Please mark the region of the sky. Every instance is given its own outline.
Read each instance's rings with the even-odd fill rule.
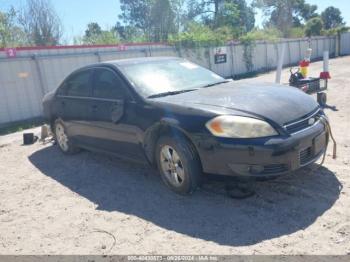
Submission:
[[[73,37],[76,36],[83,35],[87,24],[91,22],[97,22],[102,28],[106,28],[114,26],[120,13],[119,0],[51,0],[56,10],[62,21],[64,29],[64,34],[63,39],[67,44],[72,42]],[[331,1],[327,0],[306,0],[307,3],[318,5],[318,12],[322,12],[327,7],[331,5],[340,9],[346,23],[350,25],[350,0],[335,0]],[[0,0],[0,11],[7,11],[12,6],[19,7],[25,3],[25,0]],[[256,24],[257,26],[261,25],[263,18],[261,12],[257,12],[256,19]],[[248,0],[250,3],[252,0]]]

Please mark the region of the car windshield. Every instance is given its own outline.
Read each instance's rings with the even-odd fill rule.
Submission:
[[[202,67],[185,60],[179,59],[168,59],[170,60],[153,61],[145,63],[139,63],[125,64],[121,66],[122,69],[127,78],[133,83],[140,94],[145,97],[156,97],[164,95],[171,95],[194,90],[199,88],[206,87],[220,83],[225,82],[225,79],[210,71]]]

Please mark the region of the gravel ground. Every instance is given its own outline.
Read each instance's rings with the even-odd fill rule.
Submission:
[[[234,200],[224,196],[224,184],[220,182],[208,182],[202,190],[189,197],[178,196],[164,187],[156,173],[149,167],[86,151],[73,156],[62,155],[55,145],[38,143],[30,146],[21,146],[21,132],[0,137],[0,254],[210,254],[350,254],[350,179],[349,175],[350,117],[349,103],[350,99],[350,56],[331,60],[332,78],[328,95],[330,105],[326,110],[332,123],[333,131],[338,143],[338,159],[332,160],[330,148],[323,167],[314,166],[273,181],[256,183],[256,196],[243,200]],[[272,81],[275,77],[273,72],[248,81]],[[321,69],[322,63],[315,63],[311,66],[316,75]],[[285,82],[288,78],[287,69],[282,76]],[[33,132],[40,132],[37,127]]]

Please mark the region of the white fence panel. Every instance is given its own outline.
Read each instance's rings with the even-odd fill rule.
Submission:
[[[77,55],[73,56],[51,57],[49,56],[41,58],[38,58],[38,60],[42,73],[44,89],[48,92],[56,88],[63,80],[67,76],[73,71],[81,67],[94,63],[98,62],[95,55],[83,55],[85,56]]]
[[[340,44],[340,55],[350,55],[350,32],[346,33],[345,33],[341,35]]]
[[[0,123],[12,122],[35,117],[40,116],[42,113],[41,101],[42,97],[42,92],[39,86],[40,86],[34,63],[30,60],[22,60],[18,61],[11,60],[13,61],[0,61],[0,78],[1,82],[0,91]]]
[[[26,48],[18,50],[16,58],[7,58],[5,50],[0,50],[0,126],[4,124],[36,117],[42,114],[41,100],[45,93],[57,87],[67,75],[76,69],[86,65],[103,61],[137,57],[156,56],[179,56],[210,69],[226,78],[238,76],[249,72],[244,54],[245,47],[237,42],[231,45],[212,48],[205,47],[189,48],[183,47],[179,48],[174,46],[157,44],[146,44],[142,45],[138,44],[124,46],[68,47],[61,47],[44,49]],[[321,59],[325,50],[329,51],[331,57],[336,55],[337,43],[336,37],[317,37],[310,39],[296,39],[275,43],[267,43],[263,41],[256,42],[252,51],[252,66],[251,71],[262,71],[275,69],[282,49],[282,43],[285,44],[284,66],[296,64],[304,57],[305,52],[310,45],[313,50],[312,59]],[[350,33],[341,34],[339,46],[341,55],[350,54]],[[226,63],[215,64],[214,55],[221,52],[227,55]]]

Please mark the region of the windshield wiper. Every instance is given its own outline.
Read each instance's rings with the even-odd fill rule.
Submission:
[[[194,91],[199,89],[186,89],[186,90],[170,91],[156,94],[146,97],[149,98],[155,98],[162,97],[166,96],[179,94],[187,92],[189,92]]]
[[[231,80],[227,80],[223,81],[217,82],[203,86],[203,88],[205,88],[214,86],[226,83],[231,82]]]

